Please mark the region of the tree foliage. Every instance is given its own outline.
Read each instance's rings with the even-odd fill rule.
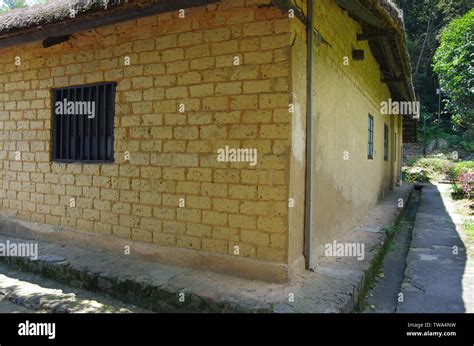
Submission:
[[[27,7],[27,5],[26,0],[3,0],[4,4],[10,9]]]
[[[0,7],[0,13],[8,11],[12,9],[19,8],[23,8],[28,6],[28,3],[24,0],[3,0],[4,5],[2,6],[4,7]],[[47,2],[47,0],[33,0],[35,1],[30,1],[30,3],[43,3],[43,4]]]
[[[458,128],[464,130],[474,129],[474,19],[474,8],[461,18],[454,20],[446,26],[442,33],[440,41],[440,45],[434,56],[434,70],[438,75],[443,92],[449,97],[446,103],[447,110],[452,114],[453,124]]]
[[[407,44],[412,64],[413,77],[415,90],[425,110],[427,116],[434,120],[438,109],[438,97],[435,90],[439,87],[438,77],[436,73],[433,69],[433,57],[439,45],[440,34],[445,26],[451,21],[464,15],[469,9],[470,0],[394,0],[403,11],[407,36]],[[448,127],[451,127],[450,118],[448,115]]]

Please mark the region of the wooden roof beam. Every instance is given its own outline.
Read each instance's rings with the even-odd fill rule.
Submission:
[[[373,26],[381,28],[384,27],[384,23],[382,19],[381,19],[360,3],[359,0],[336,0],[337,4],[341,7],[347,11],[352,15],[359,18],[369,24]]]
[[[405,78],[401,77],[385,77],[387,78],[383,78],[382,81],[383,83],[390,84],[404,82],[405,80]]]
[[[390,35],[390,33],[389,31],[381,30],[376,32],[370,33],[365,33],[357,34],[357,41],[364,41],[368,40],[368,41],[382,38],[386,37]]]

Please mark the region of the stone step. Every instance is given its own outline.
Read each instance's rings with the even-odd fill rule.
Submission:
[[[8,303],[16,305],[16,310],[22,313],[26,312],[30,313],[34,312],[43,313],[149,313],[149,310],[144,309],[112,299],[106,295],[95,294],[85,290],[75,288],[46,279],[32,274],[15,271],[0,263],[0,301],[5,304]],[[1,307],[0,312],[5,312]],[[12,310],[11,306],[7,311]]]

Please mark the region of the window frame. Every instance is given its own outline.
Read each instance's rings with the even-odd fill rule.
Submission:
[[[369,160],[373,160],[374,158],[374,118],[370,113],[368,116],[368,150],[367,154]]]
[[[88,164],[111,163],[115,162],[114,152],[115,124],[116,82],[101,82],[56,88],[51,89],[52,109],[51,146],[51,161],[57,163],[73,163]],[[78,120],[79,115],[60,115],[56,114],[56,102],[71,98],[71,93],[73,93],[73,101],[86,102],[95,101],[96,112],[94,122],[87,122],[87,115],[81,115],[82,122]],[[62,123],[63,119],[58,125],[59,117],[68,117],[66,122]],[[95,126],[96,136],[91,135]],[[101,150],[101,144],[105,144],[104,149]],[[66,155],[62,154],[66,149]],[[56,92],[60,92],[59,97]],[[67,94],[66,98],[63,93]],[[84,93],[88,94],[87,98]],[[71,130],[68,126],[72,126]],[[78,140],[80,143],[78,147]]]
[[[385,122],[384,124],[384,161],[388,161],[389,157],[389,127]]]

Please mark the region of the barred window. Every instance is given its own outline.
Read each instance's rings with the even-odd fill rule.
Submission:
[[[374,120],[373,116],[369,114],[368,119],[368,159],[373,159],[374,143]]]
[[[115,98],[116,83],[99,83],[87,85],[53,89],[53,119],[52,134],[53,162],[82,162],[89,163],[114,162],[113,142],[114,134]]]
[[[384,123],[384,160],[387,161],[388,161],[389,151],[389,128],[386,123],[385,125]]]

